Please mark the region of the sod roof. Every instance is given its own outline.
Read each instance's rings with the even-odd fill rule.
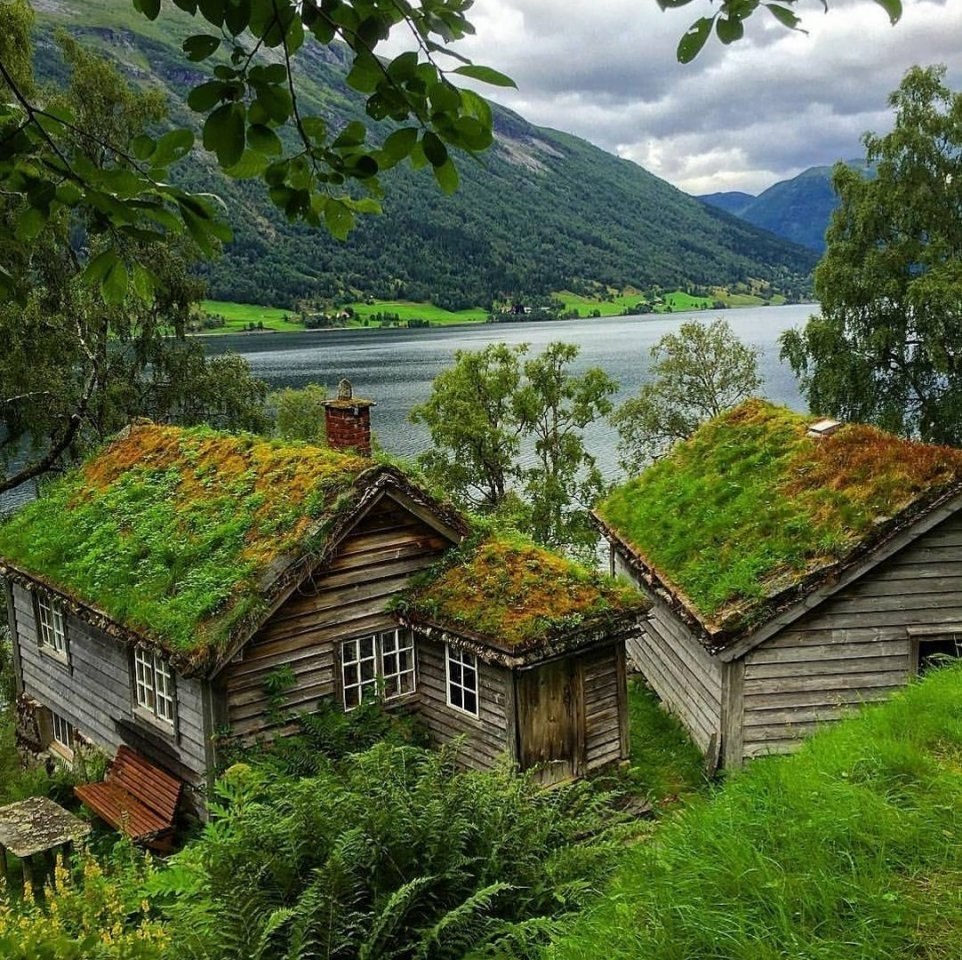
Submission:
[[[632,625],[650,605],[638,590],[605,577],[522,539],[490,538],[467,542],[418,579],[399,606],[405,622],[420,627],[430,627],[514,655],[547,648],[571,646]]]
[[[249,436],[144,424],[131,429],[0,525],[0,565],[37,579],[104,615],[118,625],[191,663],[224,652],[235,637],[260,619],[291,561],[321,548],[334,523],[359,497],[358,477],[373,465],[366,458],[302,444],[276,442]]]
[[[628,547],[641,569],[696,619],[706,632],[720,634],[719,645],[751,630],[942,501],[962,490],[962,450],[903,440],[867,425],[844,425],[827,437],[808,437],[807,430],[814,419],[759,400],[751,400],[709,422],[640,475],[614,490],[595,510],[607,530]]]

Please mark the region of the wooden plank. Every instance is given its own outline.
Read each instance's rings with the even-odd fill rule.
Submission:
[[[747,743],[745,745],[744,754],[745,760],[770,755],[790,754],[798,750],[801,746],[803,741],[798,739],[781,739],[775,740]]]
[[[866,704],[862,702],[843,702],[830,705],[823,705],[804,707],[793,706],[785,709],[768,709],[747,711],[744,719],[745,728],[764,726],[780,723],[786,724],[835,721],[846,716],[850,716]],[[885,697],[892,695],[890,690]]]
[[[807,691],[792,690],[772,693],[766,690],[745,694],[745,705],[746,715],[753,710],[760,710],[778,707],[800,707],[824,705],[836,705],[840,703],[862,703],[875,702],[886,699],[891,695],[893,687],[883,687],[853,690],[849,689],[818,689]]]
[[[786,691],[805,691],[831,689],[835,690],[856,689],[865,689],[877,687],[900,687],[906,684],[906,671],[885,671],[883,672],[828,676],[745,679],[745,694],[760,692],[775,693]]]
[[[761,664],[818,662],[831,658],[838,661],[895,656],[906,656],[910,642],[906,638],[895,640],[872,640],[861,642],[815,643],[800,642],[796,645],[776,646],[767,643],[755,649],[744,658],[746,666],[750,667]],[[839,670],[848,669],[840,665]]]
[[[12,581],[4,580],[4,594],[6,606],[8,627],[11,637],[12,663],[16,692],[20,693],[23,688],[23,682],[20,649],[21,640],[18,628]]]
[[[726,768],[737,768],[742,764],[745,720],[745,689],[746,665],[743,659],[726,664],[723,676],[723,694],[720,725],[721,741],[718,757]],[[709,775],[715,774],[713,769]],[[713,757],[713,763],[718,761]]]
[[[750,680],[770,678],[829,676],[843,674],[847,676],[855,676],[862,673],[872,673],[886,671],[899,671],[907,678],[909,664],[908,651],[905,650],[898,655],[847,659],[842,662],[830,659],[768,663],[741,662],[745,663],[745,680]]]

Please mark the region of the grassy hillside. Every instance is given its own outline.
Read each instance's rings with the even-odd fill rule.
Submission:
[[[206,267],[212,298],[285,307],[305,296],[340,300],[428,301],[450,310],[487,306],[495,298],[570,290],[586,294],[599,287],[684,289],[688,284],[731,286],[756,279],[769,280],[781,291],[802,295],[815,257],[696,201],[628,161],[618,159],[571,135],[535,127],[509,111],[496,111],[497,146],[479,162],[462,161],[462,188],[453,199],[441,195],[430,176],[399,168],[384,177],[387,193],[384,216],[367,219],[346,244],[308,227],[290,224],[269,205],[260,183],[225,181],[201,153],[181,171],[188,185],[221,193],[228,205],[236,238],[219,261]],[[159,85],[169,93],[176,119],[185,119],[184,93],[202,74],[180,53],[179,42],[198,27],[169,4],[154,24],[135,14],[128,0],[60,0],[38,6],[44,38],[38,57],[42,74],[57,79],[63,74],[50,33],[60,25],[117,59],[137,82]],[[306,109],[322,113],[333,128],[364,116],[360,105],[344,84],[340,53],[313,45],[301,51],[298,79]]]
[[[898,958],[957,959],[962,935],[962,673],[958,666],[935,673],[886,705],[866,709],[860,716],[815,737],[794,757],[760,761],[662,827],[653,841],[627,849],[601,900],[558,937],[547,953],[549,960],[682,960],[687,957],[720,960],[884,960]]]

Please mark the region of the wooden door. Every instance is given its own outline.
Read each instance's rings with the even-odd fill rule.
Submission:
[[[517,674],[518,755],[521,770],[537,768],[536,777],[545,785],[581,776],[585,766],[585,719],[580,660],[570,657],[551,662]]]

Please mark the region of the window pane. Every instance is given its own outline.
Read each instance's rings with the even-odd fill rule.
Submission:
[[[463,694],[463,709],[472,714],[477,714],[477,697],[475,692],[467,690],[465,690]]]

